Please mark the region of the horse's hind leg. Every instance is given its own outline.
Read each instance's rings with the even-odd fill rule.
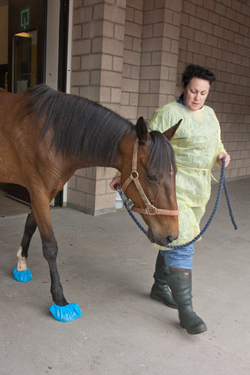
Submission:
[[[19,248],[17,252],[17,260],[18,258],[17,265],[17,271],[23,271],[27,270],[27,266],[26,262],[28,255],[28,251],[31,239],[37,227],[36,221],[34,216],[32,210],[31,210],[26,220],[24,232],[20,247]]]
[[[14,279],[20,282],[27,282],[31,280],[32,279],[32,275],[28,269],[27,266],[28,249],[30,244],[31,239],[36,229],[37,225],[33,214],[32,211],[28,214],[28,216],[26,220],[24,232],[20,247],[19,248],[17,252],[17,267],[14,268],[13,273]]]

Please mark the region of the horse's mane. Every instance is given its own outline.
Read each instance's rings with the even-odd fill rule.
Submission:
[[[120,140],[126,132],[132,132],[134,127],[133,124],[107,108],[93,101],[75,95],[67,94],[54,90],[44,84],[41,84],[28,89],[24,95],[24,99],[23,116],[32,115],[38,120],[42,120],[43,124],[40,137],[41,140],[50,129],[53,128],[53,136],[52,143],[55,147],[57,152],[67,155],[78,157],[84,156],[84,158],[96,165],[103,166],[109,166],[118,156]]]
[[[52,127],[53,133],[52,144],[56,146],[56,151],[66,155],[84,158],[96,165],[103,166],[111,166],[118,156],[120,142],[125,133],[132,132],[135,128],[133,124],[116,113],[101,105],[88,99],[77,96],[56,91],[44,84],[40,84],[29,89],[24,93],[22,105],[22,116],[32,115],[39,121],[43,121],[40,138],[41,140]],[[174,155],[172,148],[166,137],[162,133],[151,131],[152,142],[151,146],[150,169],[151,170],[160,174],[165,170],[171,167],[175,168]]]
[[[151,131],[150,135],[152,140],[151,146],[151,150],[149,164],[149,174],[155,174],[159,176],[163,174],[164,170],[168,172],[174,171],[172,172],[176,173],[177,171],[174,152],[172,147],[169,141],[166,136],[161,133],[157,131]]]

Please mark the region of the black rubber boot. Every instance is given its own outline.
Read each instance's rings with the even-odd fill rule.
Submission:
[[[167,283],[167,278],[166,274],[168,270],[166,266],[165,265],[164,259],[159,253],[156,262],[155,271],[154,276],[155,282],[153,285],[151,290],[150,297],[155,300],[163,302],[166,305],[172,308],[173,308],[177,309],[177,305],[173,299],[172,297],[172,293]]]
[[[168,267],[168,271],[167,276],[169,285],[172,291],[173,297],[177,304],[178,308],[180,323],[182,327],[186,329],[189,334],[198,334],[206,331],[207,327],[201,318],[197,316],[192,307],[192,274],[191,270],[185,269],[174,268]]]

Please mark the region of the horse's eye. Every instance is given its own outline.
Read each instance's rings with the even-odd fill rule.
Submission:
[[[152,174],[148,174],[147,176],[150,181],[157,181],[158,180],[157,176]]]

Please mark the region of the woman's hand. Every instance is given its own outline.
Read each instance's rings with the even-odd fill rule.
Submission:
[[[116,189],[114,187],[115,183],[116,184],[120,185],[121,181],[121,177],[119,176],[115,176],[112,180],[109,185],[112,190],[116,191]]]
[[[229,164],[231,159],[229,154],[221,153],[218,155],[218,159],[217,157],[220,166],[222,166],[222,158],[225,157],[225,166],[226,168]]]

